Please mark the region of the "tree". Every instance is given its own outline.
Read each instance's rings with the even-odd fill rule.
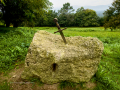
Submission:
[[[3,25],[4,23],[3,19],[3,15],[0,11],[0,25]]]
[[[47,13],[47,17],[48,21],[47,19],[48,25],[49,26],[56,26],[55,22],[53,22],[54,18],[57,18],[57,12],[53,11],[54,10],[49,10]]]
[[[70,3],[66,3],[62,5],[64,6],[59,10],[58,11],[58,16],[59,24],[62,26],[70,26],[74,24],[74,13],[72,13],[74,10],[72,6],[70,6]]]
[[[80,7],[82,8],[78,8],[76,12],[76,13],[80,13],[80,12],[84,11],[84,7]]]
[[[58,21],[60,25],[61,26],[63,27],[66,26],[64,27],[69,26],[74,26],[74,13],[69,14],[65,14],[63,13],[59,15],[58,20],[60,21]]]
[[[119,29],[120,27],[120,14],[116,16],[114,17],[115,16],[111,16],[111,20],[110,18],[109,21],[106,23],[104,25],[105,28],[110,28],[111,30],[112,31],[118,27]]]
[[[56,26],[54,22],[53,23],[54,18],[57,18],[57,12],[56,12],[52,10],[47,10],[49,11],[45,11],[43,16],[39,18],[36,26]]]
[[[110,9],[108,9],[104,12],[104,16],[105,22],[104,27],[105,29],[110,28],[112,32],[114,28],[115,29],[120,26],[120,0],[114,0],[114,2],[113,2],[111,7],[108,8]]]
[[[35,24],[35,22],[41,15],[42,17],[43,12],[47,9],[53,4],[51,3],[47,0],[3,0],[4,4],[1,6],[3,6],[2,9],[3,14],[3,18],[5,22],[7,27],[11,24],[9,23],[12,23],[14,27],[18,27],[18,25],[19,25],[23,22],[28,24],[29,25]]]
[[[101,27],[102,26],[104,25],[104,17],[98,17],[98,21]]]
[[[78,26],[83,27],[84,25],[83,19],[84,15],[84,7],[80,7],[82,8],[78,8],[75,14],[75,25]]]
[[[62,10],[58,10],[58,13],[62,13],[67,14],[73,12],[74,10],[72,6],[70,6],[70,3],[65,3],[64,5],[63,3],[63,8],[60,9]]]
[[[98,20],[99,18],[94,10],[89,9],[85,9],[82,7],[80,8],[78,8],[76,12],[75,17],[76,26],[80,26],[81,27],[86,26],[84,27],[93,26],[99,26]]]

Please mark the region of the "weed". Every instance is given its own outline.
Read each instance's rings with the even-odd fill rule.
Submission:
[[[40,79],[39,77],[33,77],[29,79],[31,82],[35,82],[36,83],[40,86],[44,85],[43,84],[43,83]]]
[[[84,85],[86,83],[82,82],[79,82],[79,84],[81,88],[85,88]]]
[[[26,55],[28,50],[28,48],[32,40],[33,36],[36,31],[34,29],[34,31],[27,28],[7,28],[5,27],[3,28],[4,27],[0,28],[0,42],[1,40],[0,45],[0,73],[5,72],[12,69],[16,66],[15,63],[17,63],[17,62],[25,60]],[[2,33],[1,31],[2,29]]]
[[[72,87],[72,88],[76,87],[77,84],[73,82],[67,81],[61,81],[59,85],[59,88],[62,89],[66,87]]]
[[[0,83],[0,90],[10,90],[10,83],[6,82],[8,81],[3,81],[5,82]],[[11,88],[11,90],[12,90],[12,89]]]

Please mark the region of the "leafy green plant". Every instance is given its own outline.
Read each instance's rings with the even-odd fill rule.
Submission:
[[[10,83],[7,82],[7,81],[3,81],[5,82],[0,83],[0,90],[12,90],[10,87]]]
[[[68,87],[72,87],[72,88],[76,87],[77,84],[73,82],[67,81],[61,81],[59,85],[59,88],[62,89],[68,86]]]
[[[84,85],[86,83],[82,82],[79,82],[80,87],[85,88]]]
[[[36,83],[40,86],[44,85],[43,84],[43,83],[40,79],[39,77],[33,77],[29,79],[30,81],[34,83],[35,82]]]
[[[25,60],[25,59],[27,52],[29,46],[32,40],[33,36],[36,31],[37,30],[32,31],[34,30],[27,28],[5,28],[7,27],[3,28],[4,27],[0,28],[0,31],[2,28],[2,32],[0,32],[0,36],[1,34],[0,38],[1,42],[0,43],[0,52],[1,50],[0,55],[0,73],[7,71],[5,70],[10,70],[15,67],[15,63],[17,63],[17,62]],[[4,29],[7,32],[3,33]]]

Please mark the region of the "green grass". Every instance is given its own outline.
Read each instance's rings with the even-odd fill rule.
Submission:
[[[3,27],[5,28],[0,28],[0,73],[4,73],[8,71],[9,70],[13,69],[16,65],[15,65],[16,63],[24,60],[25,59],[28,48],[32,40],[33,36],[36,31],[30,29],[16,28],[7,28]]]
[[[96,83],[97,83],[97,87],[93,90],[120,90],[120,30],[115,31],[111,32],[109,29],[106,31],[105,32],[103,27],[90,27],[84,28],[74,27],[70,27],[63,31],[65,36],[67,37],[74,36],[78,36],[89,37],[89,36],[98,38],[103,42],[104,46],[104,50],[103,54],[101,58],[101,61],[99,65],[97,73],[95,74],[91,80],[92,81]],[[12,69],[16,67],[16,63],[18,63],[25,60],[28,48],[31,42],[35,32],[39,30],[45,30],[51,33],[53,33],[58,30],[56,27],[38,27],[30,28],[26,27],[12,28],[13,27],[8,28],[4,27],[0,27],[0,74],[8,72]],[[71,86],[72,87],[76,85],[75,83],[71,82],[63,81],[62,83],[61,81],[60,87],[63,88],[67,86]],[[57,33],[58,35],[60,34],[58,33]],[[2,86],[1,84],[0,86]]]
[[[12,90],[10,87],[10,83],[6,82],[8,81],[2,81],[4,82],[0,83],[0,90]]]
[[[28,80],[32,82],[33,82],[33,89],[36,82],[37,84],[37,85],[41,86],[45,83],[41,82],[41,81],[39,77],[32,77]]]
[[[59,85],[59,88],[62,90],[67,87],[70,88],[72,88],[72,90],[80,90],[80,88],[83,89],[85,89],[84,84],[86,83],[82,82],[76,83],[68,81],[61,81]]]
[[[73,88],[76,87],[76,83],[75,83],[68,81],[62,81],[59,86],[60,89],[62,89],[68,86],[69,87]]]

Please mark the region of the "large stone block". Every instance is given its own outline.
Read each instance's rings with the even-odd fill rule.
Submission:
[[[90,37],[83,37],[79,36],[71,37],[66,37],[67,44],[65,45],[60,35],[56,35],[48,32],[46,31],[41,31],[43,30],[36,32],[28,50],[28,52],[25,61],[25,68],[20,78],[27,79],[34,76],[35,76],[39,77],[42,82],[49,84],[51,84],[59,82],[63,80],[67,80],[78,83],[81,82],[88,82],[91,78],[96,72],[98,67],[98,65],[100,62],[101,57],[103,50],[104,49],[103,44],[99,39]]]

